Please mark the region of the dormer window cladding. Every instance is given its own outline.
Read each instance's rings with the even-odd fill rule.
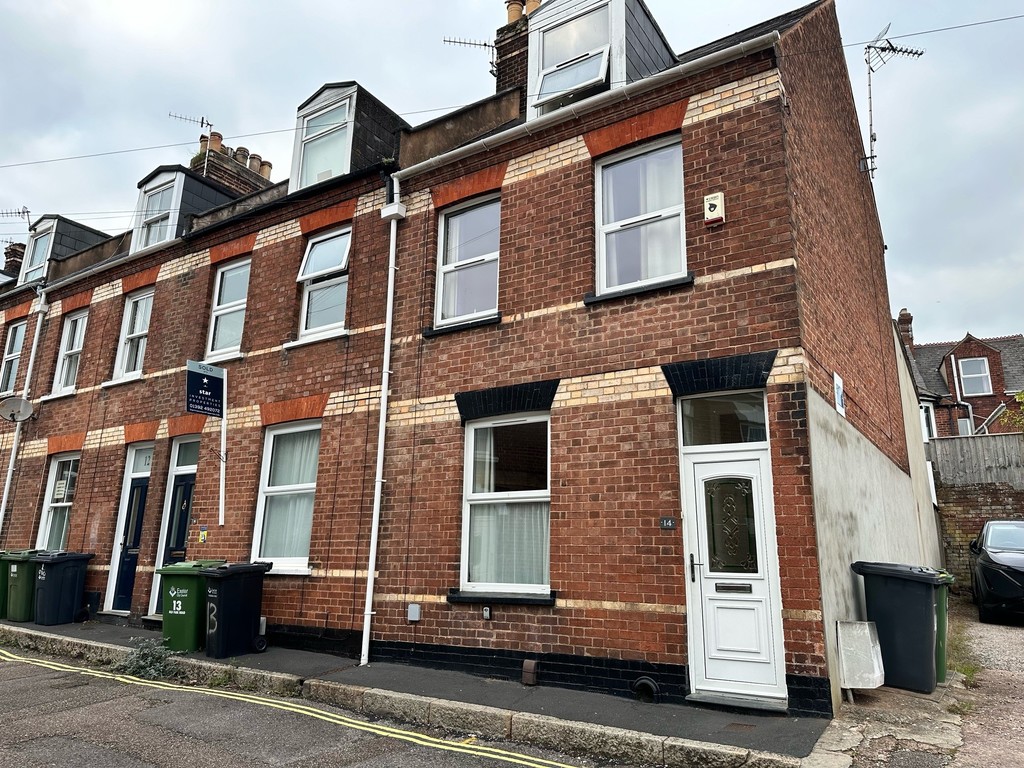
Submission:
[[[343,174],[348,172],[350,161],[350,139],[349,134],[350,112],[350,101],[347,99],[339,104],[303,119],[300,176],[300,186],[305,187]]]
[[[570,92],[575,92],[594,85],[604,83],[607,77],[610,47],[609,7],[605,5],[543,32],[541,36],[541,69],[535,106],[542,105]]]

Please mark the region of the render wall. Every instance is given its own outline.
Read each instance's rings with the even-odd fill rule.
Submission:
[[[904,563],[939,567],[941,562],[937,549],[934,523],[929,530],[921,530],[923,524],[912,478],[835,411],[831,404],[812,389],[807,394],[811,471],[813,478],[814,513],[820,569],[822,617],[827,639],[826,650],[830,668],[837,671],[836,621],[865,621],[862,579],[850,570],[850,565],[859,560]],[[840,703],[839,678],[837,673],[831,679],[834,707]]]

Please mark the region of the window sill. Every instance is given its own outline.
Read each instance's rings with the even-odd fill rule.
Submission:
[[[548,595],[523,593],[469,592],[454,588],[450,588],[447,597],[447,602],[451,604],[481,604],[516,605],[555,606],[556,591],[552,589]]]
[[[100,388],[108,388],[125,384],[127,384],[143,380],[144,377],[140,374],[131,375],[106,381],[100,384]]]
[[[202,362],[205,364],[210,364],[226,362],[243,359],[245,356],[243,352],[239,351],[230,351],[232,352],[217,353],[206,356]]]
[[[347,337],[350,333],[345,329],[340,329],[325,333],[306,336],[293,341],[286,342],[281,346],[286,350],[310,344],[332,339]]]
[[[686,276],[665,281],[606,292],[600,294],[590,293],[584,295],[583,300],[584,305],[590,305],[630,296],[641,295],[661,290],[693,285],[694,281],[694,272],[688,272]]]
[[[46,402],[60,399],[74,396],[77,390],[69,390],[67,391],[57,392],[44,395],[39,398],[39,402]]]
[[[266,572],[265,576],[300,576],[307,577],[312,575],[312,568],[292,567],[288,567],[276,568],[276,567]]]
[[[497,325],[501,323],[502,317],[499,312],[495,316],[441,326],[424,328],[421,335],[425,338],[430,338],[486,326]]]

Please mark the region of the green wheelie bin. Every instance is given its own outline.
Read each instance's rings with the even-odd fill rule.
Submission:
[[[205,633],[206,591],[206,579],[200,570],[224,564],[225,560],[197,560],[169,564],[157,570],[162,578],[162,623],[164,643],[171,651],[194,652],[203,648]]]
[[[31,561],[41,550],[18,550],[4,553],[0,559],[3,563],[3,568],[7,573],[7,619],[16,622],[29,622],[34,619],[36,576],[37,564]]]
[[[0,566],[0,619],[7,619],[7,600],[9,567],[5,561]],[[0,551],[0,561],[2,561],[3,557],[8,551]]]

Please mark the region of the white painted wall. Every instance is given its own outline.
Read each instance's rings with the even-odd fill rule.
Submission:
[[[894,348],[900,369],[900,381],[905,427],[912,470],[909,476],[842,417],[820,396],[809,388],[807,403],[815,518],[821,573],[823,619],[826,632],[826,653],[830,671],[834,709],[838,710],[840,697],[836,635],[836,621],[865,620],[862,579],[851,571],[850,564],[859,560],[890,562],[941,567],[941,551],[938,524],[930,499],[916,393],[901,351]]]

